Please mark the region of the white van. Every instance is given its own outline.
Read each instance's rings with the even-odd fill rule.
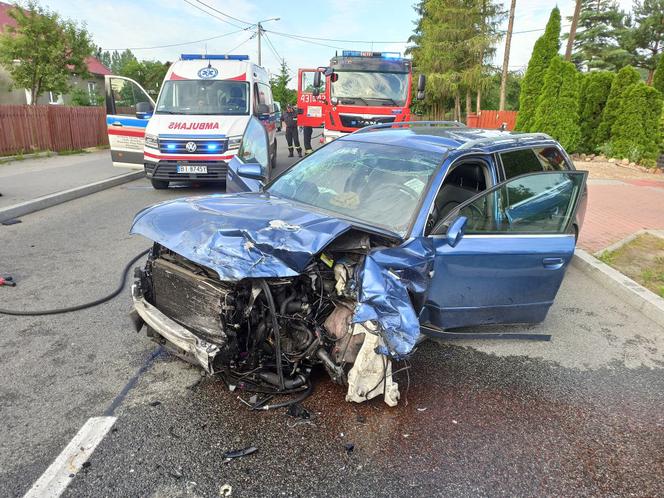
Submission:
[[[167,188],[170,181],[217,182],[226,180],[228,162],[237,152],[245,129],[251,116],[256,116],[267,130],[270,146],[270,165],[276,160],[276,117],[267,71],[249,61],[246,55],[211,55],[183,54],[180,59],[171,65],[164,79],[156,104],[139,84],[128,78],[113,75],[105,77],[107,124],[112,160],[115,166],[144,169],[154,188]]]

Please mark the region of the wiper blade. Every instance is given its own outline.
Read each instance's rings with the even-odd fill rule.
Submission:
[[[391,105],[396,106],[398,106],[398,104],[394,99],[390,98],[373,98],[370,100],[375,100],[387,102],[391,103]]]

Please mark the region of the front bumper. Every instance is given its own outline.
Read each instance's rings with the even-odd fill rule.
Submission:
[[[220,352],[219,347],[196,336],[190,331],[164,314],[148,302],[143,295],[139,285],[132,284],[132,297],[135,311],[152,330],[185,354],[187,360],[193,360],[210,374],[214,373],[213,365],[216,355]]]
[[[229,164],[225,161],[185,161],[161,160],[157,162],[145,162],[144,167],[147,178],[156,180],[175,181],[217,182],[225,182]],[[203,174],[185,174],[177,172],[177,166],[182,164],[201,166],[207,166],[207,173]]]

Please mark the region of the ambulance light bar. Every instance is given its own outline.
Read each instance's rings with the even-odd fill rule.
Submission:
[[[390,59],[401,59],[401,53],[397,52],[380,52],[362,51],[346,50],[342,50],[342,57],[372,57]]]
[[[181,54],[181,60],[236,60],[240,61],[249,60],[249,55],[236,55],[214,54],[205,54],[207,55],[199,54]]]

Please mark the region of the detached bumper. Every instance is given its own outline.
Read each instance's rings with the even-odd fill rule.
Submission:
[[[187,329],[164,314],[155,307],[146,301],[138,285],[134,284],[132,288],[132,297],[135,310],[150,328],[170,343],[184,352],[188,359],[192,359],[206,371],[210,374],[214,373],[213,363],[216,356],[219,352],[219,347],[198,337]]]

